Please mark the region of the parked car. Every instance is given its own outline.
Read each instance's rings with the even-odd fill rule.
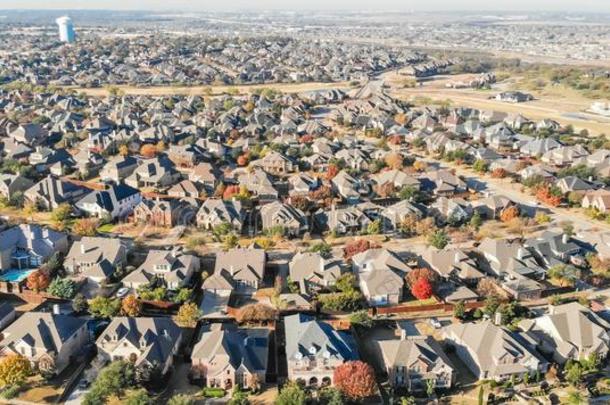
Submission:
[[[122,287],[117,291],[116,296],[118,298],[122,298],[126,296],[129,293],[130,289],[126,287]]]

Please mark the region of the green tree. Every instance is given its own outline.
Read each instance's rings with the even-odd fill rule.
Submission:
[[[295,382],[290,381],[280,391],[275,401],[275,405],[305,405],[307,400],[307,396],[304,390]]]
[[[372,235],[376,235],[381,233],[381,220],[378,219],[368,224],[367,229],[367,234]]]
[[[145,389],[141,388],[130,392],[127,396],[123,402],[126,405],[152,405],[154,401],[153,400]]]
[[[568,382],[574,386],[578,386],[583,382],[584,369],[578,361],[568,361],[565,366],[564,370],[565,374],[565,378]]]
[[[483,219],[479,211],[477,210],[476,209],[473,215],[470,220],[470,225],[475,229],[479,229],[480,227],[483,223]]]
[[[474,168],[472,169],[479,173],[485,173],[488,169],[488,165],[484,160],[480,159],[479,159],[475,161],[472,167]]]
[[[194,399],[186,395],[182,394],[178,394],[170,398],[167,405],[194,405],[195,403]]]
[[[340,390],[333,387],[324,387],[320,393],[320,397],[322,404],[329,405],[341,405],[345,404],[345,400],[343,395]]]
[[[105,297],[99,296],[89,301],[89,311],[94,317],[101,318],[111,318],[117,315],[121,308],[121,301],[118,299],[113,299]]]
[[[55,208],[51,213],[51,220],[56,224],[61,224],[65,222],[69,218],[72,211],[71,205],[66,203],[62,203]]]
[[[79,293],[74,298],[72,302],[72,308],[76,313],[80,313],[86,311],[88,308],[88,304],[86,299],[83,295]]]
[[[449,244],[450,240],[448,235],[443,229],[439,229],[429,235],[428,240],[428,244],[440,250],[445,248]]]
[[[48,293],[57,297],[65,299],[70,299],[74,297],[76,293],[76,285],[73,280],[57,277],[53,279],[47,288]]]
[[[236,386],[234,390],[233,389],[232,397],[227,404],[232,405],[249,405],[250,403],[247,392],[242,391],[239,386]]]
[[[114,395],[121,396],[125,389],[132,387],[135,383],[135,370],[134,366],[131,362],[123,361],[115,361],[102,369],[83,400],[83,405],[104,405],[108,397]]]
[[[307,250],[310,252],[316,252],[320,254],[323,258],[329,258],[332,252],[332,249],[330,245],[324,242],[319,242],[314,244]]]
[[[435,392],[436,384],[435,386],[435,381],[432,379],[427,379],[426,382],[426,392],[429,397],[433,396]]]
[[[466,311],[465,305],[463,301],[461,300],[454,305],[453,312],[454,317],[460,319],[464,319]]]
[[[363,327],[365,328],[369,328],[373,325],[373,321],[366,310],[362,310],[352,313],[349,317],[350,323],[354,325],[358,325]]]

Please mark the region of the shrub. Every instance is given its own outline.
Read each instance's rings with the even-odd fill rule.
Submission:
[[[226,391],[224,389],[216,387],[206,387],[202,390],[202,394],[204,397],[211,398],[221,398],[225,396],[226,395]]]

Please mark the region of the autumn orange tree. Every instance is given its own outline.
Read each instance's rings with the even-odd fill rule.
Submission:
[[[421,172],[425,171],[427,169],[427,165],[428,166],[426,162],[419,160],[418,160],[413,163],[413,167],[416,171]]]
[[[519,217],[519,211],[517,207],[515,206],[511,206],[509,207],[508,207],[503,210],[502,211],[500,215],[500,220],[505,223],[509,222],[515,218]]]
[[[385,162],[388,167],[392,169],[401,169],[403,166],[403,158],[400,154],[396,153],[388,153],[385,157]]]
[[[49,286],[50,282],[49,276],[45,273],[41,271],[36,271],[28,275],[26,284],[29,289],[38,292],[45,289]]]
[[[262,323],[271,321],[276,318],[276,313],[275,309],[267,305],[261,304],[251,304],[243,307],[238,311],[236,318],[239,323]]]
[[[536,192],[536,198],[540,201],[553,207],[556,207],[560,205],[562,199],[560,192],[555,191],[549,184],[545,184],[537,187]]]
[[[329,180],[333,179],[339,172],[339,168],[334,164],[329,164],[328,167],[326,174],[326,179]]]
[[[157,148],[155,145],[149,144],[144,144],[140,149],[140,153],[143,157],[148,158],[152,158],[156,156],[157,152]]]
[[[32,374],[31,364],[29,360],[20,355],[9,355],[0,360],[0,387],[3,387],[21,384]]]
[[[98,220],[93,218],[83,218],[76,221],[73,226],[72,229],[74,233],[80,236],[95,236],[96,234],[97,228],[99,224]]]
[[[132,317],[136,317],[140,315],[142,310],[142,304],[135,295],[129,295],[122,300],[121,307],[121,312],[126,316]]]
[[[334,371],[333,380],[336,388],[344,394],[348,398],[352,400],[360,400],[374,395],[376,390],[376,383],[374,370],[370,365],[361,361],[349,361],[338,366]]]
[[[241,154],[237,159],[237,164],[240,166],[244,166],[248,165],[249,159],[249,155],[247,154]]]

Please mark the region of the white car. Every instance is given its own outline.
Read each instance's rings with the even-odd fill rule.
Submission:
[[[429,321],[430,325],[434,327],[436,329],[440,329],[442,326],[441,322],[438,319],[434,318],[430,318]]]
[[[123,287],[119,289],[116,294],[116,297],[121,298],[125,297],[128,293],[129,293],[130,289],[126,287]]]

